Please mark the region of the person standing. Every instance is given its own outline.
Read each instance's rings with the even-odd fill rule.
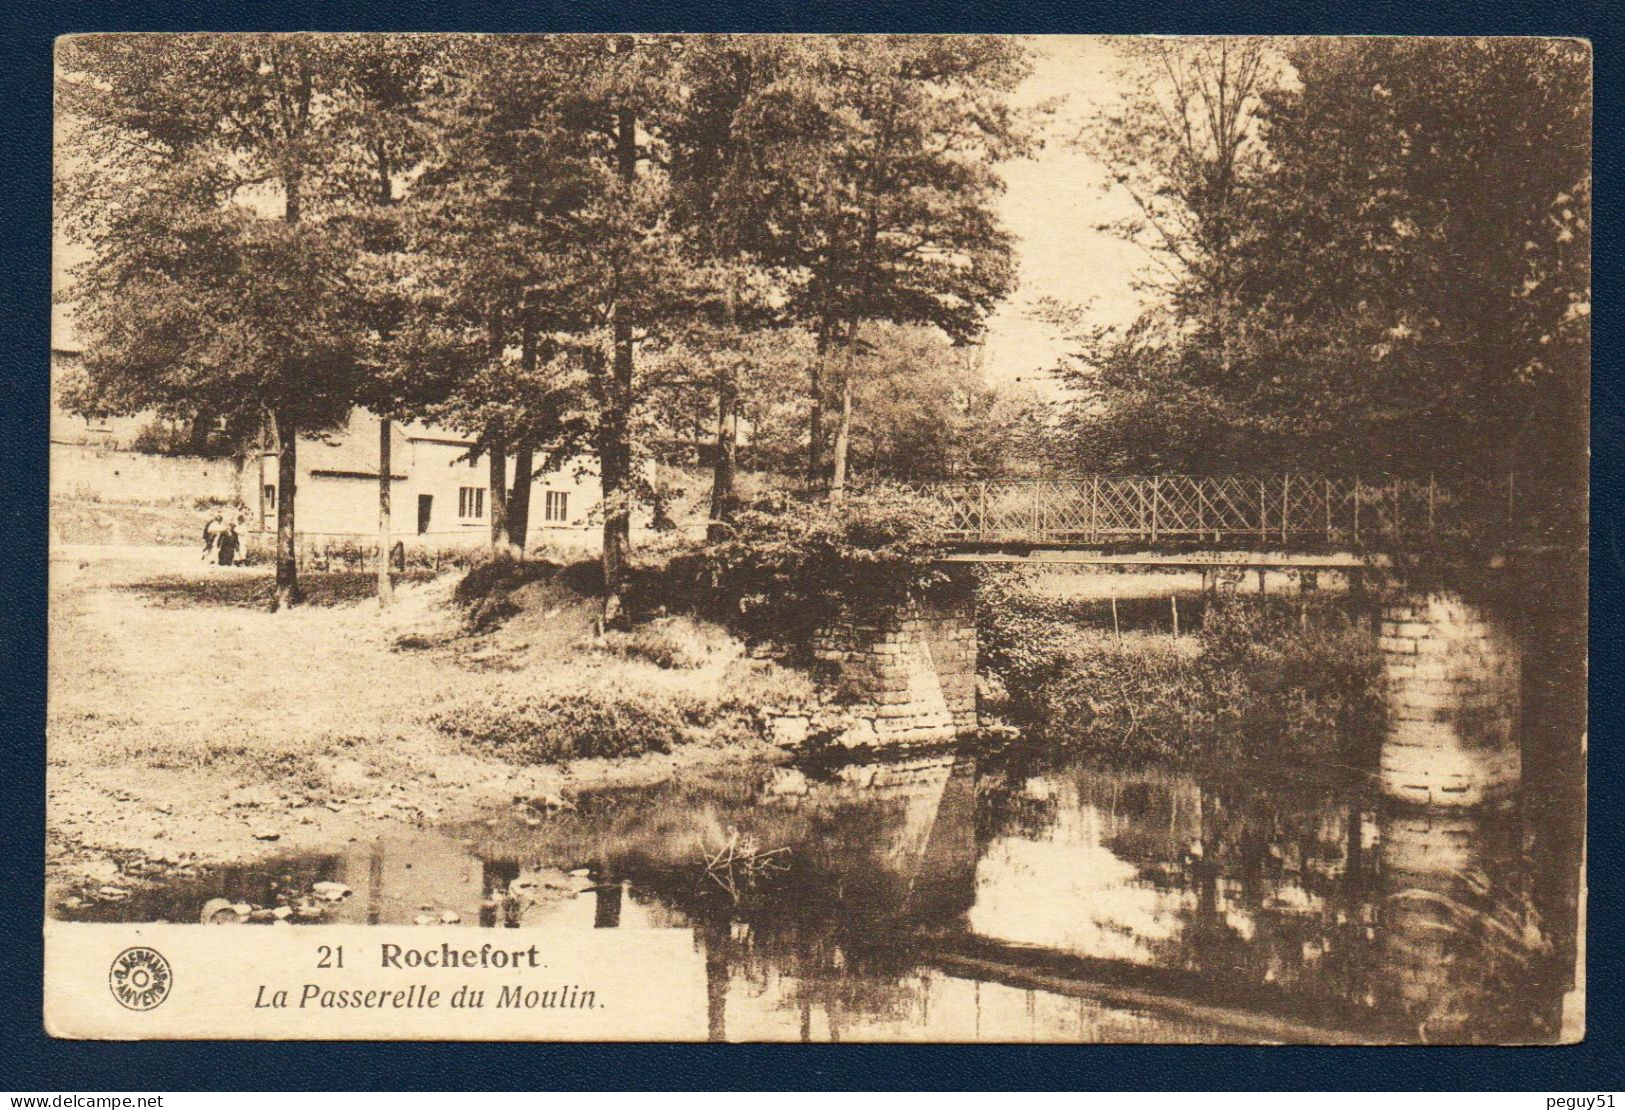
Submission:
[[[203,532],[203,541],[202,560],[207,561],[214,552],[216,544],[222,532],[223,524],[222,514],[216,513],[205,525]]]
[[[236,556],[240,542],[235,523],[227,525],[224,531],[220,533],[216,542],[218,553],[218,566],[234,566]]]

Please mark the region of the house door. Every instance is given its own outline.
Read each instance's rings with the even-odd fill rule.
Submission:
[[[428,532],[430,526],[433,496],[419,494],[417,504],[417,532],[421,535]]]

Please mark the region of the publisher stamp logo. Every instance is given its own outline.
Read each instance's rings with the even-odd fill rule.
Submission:
[[[168,997],[172,983],[172,972],[167,960],[155,950],[147,947],[131,947],[120,953],[112,963],[109,976],[110,988],[116,1000],[128,1009],[142,1011],[154,1009]]]

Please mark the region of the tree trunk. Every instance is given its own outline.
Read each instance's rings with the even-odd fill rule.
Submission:
[[[852,390],[849,366],[847,373],[843,374],[841,393],[841,405],[834,443],[833,469],[829,493],[831,501],[840,501],[844,495],[846,479],[852,408]]]
[[[507,519],[509,549],[519,558],[523,558],[526,549],[533,483],[534,461],[534,443],[528,436],[520,439],[515,447],[515,466]]]
[[[823,321],[818,331],[815,355],[810,371],[811,407],[806,479],[809,489],[816,489],[822,479],[823,393],[823,370],[829,347],[830,333],[828,322]]]
[[[380,608],[386,607],[393,602],[393,588],[390,562],[392,527],[391,515],[392,475],[392,446],[393,424],[389,416],[381,416],[379,431],[379,500],[377,574],[377,591]],[[382,143],[374,143],[374,149],[378,181],[378,202],[381,207],[388,207],[393,204],[393,192],[390,171],[390,159]]]
[[[507,519],[508,498],[507,479],[507,454],[496,436],[492,435],[487,449],[489,464],[489,486],[490,536],[492,552],[497,555],[511,555]]]
[[[394,600],[390,564],[390,549],[391,545],[392,441],[393,428],[391,418],[380,418],[379,433],[378,522],[377,589],[380,608],[388,605]]]
[[[847,473],[852,411],[852,379],[857,331],[856,320],[848,324],[841,387],[841,405],[834,446],[833,471],[830,488],[830,499],[837,502],[844,496]]]
[[[297,442],[299,430],[295,418],[285,411],[275,415],[278,438],[278,461],[276,577],[273,611],[296,605],[299,599],[297,575],[297,538],[295,530],[295,512],[297,469]]]
[[[708,530],[708,539],[714,542],[725,537],[727,520],[732,516],[737,457],[737,389],[732,370],[727,370],[719,384],[716,447]]]
[[[624,275],[618,273],[612,315],[613,356],[600,437],[600,471],[605,514],[603,537],[602,566],[604,592],[604,624],[609,624],[619,616],[622,606],[626,560],[630,546],[630,488],[631,468],[630,413],[634,368],[634,326],[625,302]],[[629,195],[636,178],[636,117],[630,107],[617,110],[616,135],[617,172]]]
[[[713,465],[713,486],[709,513],[708,540],[717,541],[724,537],[726,522],[732,515],[734,505],[737,452],[738,367],[731,359],[719,374],[716,443],[716,453]],[[730,357],[737,356],[740,347],[737,329],[737,291],[730,280],[724,299],[724,329],[732,348],[728,353]]]

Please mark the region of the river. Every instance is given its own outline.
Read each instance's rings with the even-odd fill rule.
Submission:
[[[1462,812],[1395,809],[1374,796],[1365,779],[1275,768],[1246,774],[1123,770],[1014,750],[997,753],[947,752],[882,762],[798,767],[747,766],[681,783],[589,794],[562,812],[520,804],[485,821],[243,867],[219,867],[63,915],[82,920],[330,921],[549,929],[687,927],[705,969],[706,997],[665,1003],[703,1007],[712,1039],[805,1041],[1546,1042],[1557,1040],[1576,962],[1578,858],[1572,800],[1532,789],[1496,810]],[[310,897],[315,882],[341,883],[351,894],[331,903]]]

